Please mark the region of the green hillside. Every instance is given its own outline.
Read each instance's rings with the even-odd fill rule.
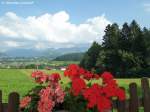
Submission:
[[[68,53],[70,54],[65,54],[61,56],[56,57],[54,60],[59,61],[80,61],[83,57],[84,53]]]

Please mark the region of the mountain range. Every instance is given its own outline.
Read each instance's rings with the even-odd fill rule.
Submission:
[[[32,49],[27,49],[21,48],[11,49],[4,52],[0,52],[0,57],[28,57],[26,58],[35,57],[46,57],[52,59],[53,59],[59,56],[70,53],[84,52],[87,51],[88,47],[88,46],[86,47],[76,47],[64,48],[60,48],[54,49],[56,48],[50,48],[42,50]]]

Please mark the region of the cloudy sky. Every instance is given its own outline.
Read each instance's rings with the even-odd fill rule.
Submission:
[[[134,19],[139,23],[141,27],[145,26],[150,27],[150,0],[0,0],[0,50],[3,51],[14,48],[27,48],[44,49],[52,47],[53,48],[66,47],[70,47],[82,45],[86,45],[90,44],[94,41],[101,42],[105,27],[109,24],[116,22],[121,25],[125,22],[130,22]]]

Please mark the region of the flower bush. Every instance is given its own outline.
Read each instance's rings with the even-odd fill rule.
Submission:
[[[84,108],[80,109],[82,110],[77,112],[81,112],[86,111],[86,112],[91,110],[93,112],[103,112],[107,110],[110,110],[112,105],[111,99],[114,97],[116,97],[120,100],[124,100],[125,98],[125,93],[123,89],[119,88],[119,87],[117,83],[112,74],[108,72],[104,72],[101,76],[90,72],[85,70],[77,65],[73,64],[71,66],[70,64],[66,70],[65,70],[64,74],[65,76],[70,78],[71,84],[68,94],[69,98],[70,97],[72,98],[70,100],[74,99],[74,105],[77,101],[77,105],[78,105],[80,101],[86,102],[79,106],[83,106]],[[96,79],[95,80],[102,78],[102,83],[101,85],[97,83],[89,84],[90,80]],[[72,107],[70,108],[71,112],[75,112],[76,111],[71,109],[74,107]],[[78,108],[79,109],[81,107],[78,107]]]
[[[20,107],[23,112],[52,112],[54,107],[58,105],[58,104],[63,102],[65,94],[59,83],[60,78],[61,79],[59,74],[55,73],[48,75],[41,71],[34,71],[31,76],[35,79],[36,83],[40,84],[34,88],[22,99],[20,103]]]
[[[20,103],[20,107],[23,112],[50,112],[54,111],[55,107],[62,103],[65,109],[70,111],[71,112],[105,112],[111,109],[112,105],[112,101],[111,99],[115,97],[119,99],[120,101],[125,100],[125,91],[119,87],[116,81],[113,76],[110,72],[105,72],[101,75],[92,73],[92,72],[86,70],[75,64],[70,64],[64,72],[64,76],[69,78],[70,79],[69,83],[65,86],[65,90],[62,89],[60,84],[58,83],[61,79],[60,75],[58,73],[54,73],[50,75],[45,74],[44,72],[38,71],[33,72],[31,76],[35,79],[35,82],[39,85],[34,88],[22,99]],[[95,81],[99,79],[99,82]],[[102,83],[100,83],[100,80],[102,80]]]

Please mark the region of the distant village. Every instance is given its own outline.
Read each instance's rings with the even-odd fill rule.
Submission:
[[[59,70],[63,71],[67,69],[65,68],[70,64],[75,62],[67,61],[53,61],[48,59],[42,58],[35,58],[37,59],[33,58],[3,58],[5,59],[0,58],[0,69],[38,69],[53,70]]]

